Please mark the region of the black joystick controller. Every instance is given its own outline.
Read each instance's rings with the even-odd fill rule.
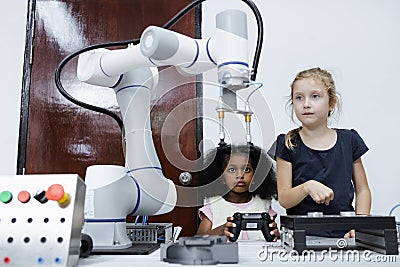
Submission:
[[[272,220],[267,212],[259,213],[242,213],[237,212],[233,216],[232,222],[236,224],[236,227],[229,227],[228,229],[234,236],[229,238],[230,242],[235,242],[238,238],[241,230],[261,230],[266,241],[270,242],[274,240],[274,235],[270,235],[270,231],[276,229],[268,226],[272,221]]]

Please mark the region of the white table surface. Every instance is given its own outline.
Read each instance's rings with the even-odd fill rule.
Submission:
[[[290,266],[296,265],[307,266],[323,266],[330,265],[353,266],[400,266],[400,255],[385,255],[368,251],[357,251],[353,253],[359,253],[359,258],[353,254],[346,254],[346,251],[339,251],[331,250],[330,256],[327,250],[323,255],[322,251],[316,251],[316,255],[303,257],[299,256],[294,252],[290,253],[276,244],[269,246],[270,243],[254,241],[238,241],[239,259],[239,264],[219,264],[216,266],[267,266]],[[111,267],[128,266],[144,266],[148,267],[155,266],[184,266],[180,264],[171,264],[160,260],[160,248],[149,255],[92,255],[84,259],[80,259],[79,266],[95,266],[103,267],[107,266]],[[259,252],[265,250],[268,252],[268,258],[265,259],[265,254]],[[267,250],[264,246],[268,246]]]

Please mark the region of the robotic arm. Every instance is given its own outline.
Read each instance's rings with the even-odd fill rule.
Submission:
[[[140,44],[127,46],[128,48],[119,50],[97,49],[80,55],[78,66],[78,79],[83,82],[101,86],[112,87],[116,85],[121,75],[137,68],[166,66],[171,65],[175,66],[181,75],[186,76],[199,74],[216,67],[218,71],[218,80],[232,91],[248,87],[250,73],[248,59],[247,20],[245,12],[237,10],[227,10],[218,14],[216,18],[216,33],[208,39],[193,39],[187,36],[156,26],[150,26],[144,30],[140,39]]]
[[[155,215],[169,212],[174,208],[177,198],[176,188],[172,181],[164,177],[153,143],[150,124],[150,103],[151,91],[157,87],[158,77],[157,66],[174,65],[181,75],[195,75],[214,68],[218,69],[218,80],[226,89],[220,100],[228,105],[231,111],[236,109],[236,96],[235,91],[248,86],[250,73],[248,61],[247,36],[247,21],[245,12],[234,10],[228,10],[217,14],[217,30],[213,36],[204,40],[197,40],[175,32],[151,25],[143,32],[139,45],[130,45],[125,49],[116,50],[98,49],[81,54],[78,61],[77,74],[80,81],[90,84],[112,88],[115,92],[124,123],[125,143],[125,166],[92,166],[88,168],[86,178],[87,190],[85,204],[85,223],[83,232],[91,236],[93,240],[94,249],[118,249],[130,247],[131,242],[126,235],[126,215]],[[219,117],[226,110],[220,106]]]

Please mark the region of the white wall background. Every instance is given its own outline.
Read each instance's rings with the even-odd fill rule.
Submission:
[[[258,101],[264,97],[269,105],[269,109],[265,107],[253,115],[261,121],[272,112],[274,122],[266,122],[260,127],[254,127],[254,143],[268,149],[278,133],[284,133],[297,126],[292,122],[285,106],[290,91],[289,86],[296,73],[306,68],[317,66],[327,69],[333,74],[338,90],[341,94],[343,103],[342,114],[337,121],[333,121],[331,126],[356,129],[364,139],[370,150],[363,158],[373,198],[372,213],[379,214],[388,214],[391,207],[400,202],[399,190],[400,184],[397,156],[400,151],[398,105],[400,98],[399,74],[400,70],[400,17],[397,13],[400,9],[400,1],[394,0],[279,0],[253,0],[262,13],[264,24],[264,44],[257,79],[264,84],[259,95],[251,98],[250,103],[258,107]],[[246,4],[239,0],[208,0],[203,5],[203,39],[212,35],[215,25],[215,15],[228,8],[237,8],[248,12],[250,50],[249,55],[252,60],[256,37],[255,33],[256,26],[253,14]],[[205,146],[218,142],[218,129],[215,123],[205,123],[204,137],[210,140]],[[206,97],[215,98],[219,94],[215,86],[209,86],[203,91]],[[217,81],[211,72],[208,77],[209,81]]]
[[[21,0],[17,1],[8,1],[2,4],[0,11],[0,33],[2,40],[0,43],[1,58],[0,63],[0,77],[1,81],[0,98],[0,123],[1,127],[0,134],[0,175],[7,174],[16,174],[17,152],[19,128],[20,104],[22,85],[23,62],[25,45],[25,34],[27,7],[27,1]]]
[[[399,77],[400,67],[400,1],[394,0],[254,0],[262,14],[264,22],[264,44],[257,79],[264,84],[260,92],[255,93],[251,100],[255,113],[252,126],[254,143],[268,149],[276,135],[295,127],[285,109],[286,97],[289,93],[289,85],[295,74],[300,70],[314,66],[320,66],[332,72],[343,101],[342,115],[337,122],[331,124],[336,127],[351,128],[357,129],[371,149],[363,158],[373,196],[372,212],[376,214],[387,214],[391,207],[400,202],[399,192],[400,184],[397,157],[400,150],[399,132],[398,103],[400,99]],[[2,128],[0,134],[0,174],[15,174],[16,167],[21,89],[27,1],[7,1],[7,7],[0,10],[0,32],[3,40],[0,44],[0,48],[3,52],[0,67],[2,86],[0,111]],[[250,49],[249,54],[252,58],[255,44],[255,20],[250,10],[241,0],[210,0],[203,3],[203,37],[211,36],[214,28],[215,14],[228,8],[237,8],[248,11]],[[218,130],[215,123],[206,120],[204,136],[210,141],[205,143],[206,148],[218,142]],[[204,93],[206,97],[214,99],[218,92],[215,86],[205,86]],[[216,116],[213,106],[209,106],[205,116]],[[205,80],[210,81],[214,80],[215,73],[207,73]],[[262,101],[264,97],[269,105]],[[239,137],[231,135],[234,140]]]

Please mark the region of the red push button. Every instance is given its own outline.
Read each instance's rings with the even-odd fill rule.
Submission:
[[[12,261],[11,260],[10,258],[6,256],[6,257],[3,258],[3,262],[6,264],[8,264]]]
[[[46,198],[49,200],[57,201],[61,199],[64,195],[64,189],[62,185],[58,184],[52,184],[47,190],[45,194]]]
[[[17,198],[18,198],[18,200],[22,203],[27,203],[30,199],[31,196],[30,193],[24,190],[25,191],[20,191]]]
[[[62,185],[58,184],[52,184],[48,189],[45,194],[46,198],[49,200],[57,201],[59,204],[63,204],[67,202],[69,199],[69,198],[68,194],[64,192],[64,189]]]

